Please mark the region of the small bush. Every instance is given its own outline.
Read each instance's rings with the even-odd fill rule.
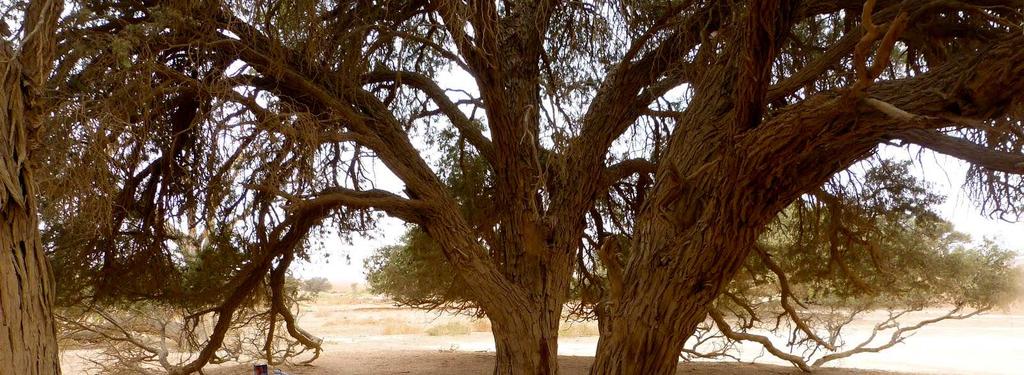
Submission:
[[[431,336],[447,336],[466,335],[470,333],[471,329],[469,325],[463,322],[449,322],[444,324],[432,326],[424,331]]]

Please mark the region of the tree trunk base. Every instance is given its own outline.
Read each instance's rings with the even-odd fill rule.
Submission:
[[[557,321],[552,325],[538,321],[525,321],[517,319],[510,323],[501,324],[492,319],[492,324],[496,348],[496,359],[494,375],[558,375],[557,340]],[[521,317],[530,317],[528,314]]]

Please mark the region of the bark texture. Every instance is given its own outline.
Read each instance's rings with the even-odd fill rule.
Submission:
[[[56,23],[62,4],[56,1],[31,1],[26,16],[25,26],[27,37],[22,41],[19,55],[6,40],[0,48],[0,151],[0,368],[3,373],[31,375],[40,374],[59,374],[60,370],[53,309],[54,285],[40,237],[36,201],[36,189],[31,170],[31,143],[43,112],[39,105],[42,89],[52,65]]]
[[[508,319],[497,319],[491,318],[496,347],[496,356],[495,375],[516,374],[556,374],[558,369],[557,352],[557,335],[561,308],[557,311],[529,312],[524,311]]]
[[[54,286],[38,231],[38,222],[31,174],[24,165],[18,166],[11,156],[10,143],[4,141],[0,146],[0,152],[3,156],[0,172],[4,179],[4,185],[0,192],[0,247],[0,363],[5,373],[18,374],[56,374],[60,372],[54,322],[52,311],[54,292]],[[14,184],[8,186],[9,176],[14,178]],[[5,127],[4,133],[9,135],[10,127]],[[19,167],[12,174],[11,166]]]
[[[698,94],[690,108],[681,118],[679,127],[690,131],[677,133],[657,172],[658,181],[640,216],[632,244],[633,250],[622,281],[622,298],[611,308],[609,333],[601,336],[592,374],[674,374],[682,345],[706,316],[708,307],[733,277],[751,250],[764,225],[797,197],[824,183],[829,177],[863,158],[881,141],[907,135],[907,129],[937,127],[946,122],[926,120],[947,115],[988,118],[1005,112],[1024,93],[1024,36],[1012,35],[971,57],[945,64],[915,78],[875,83],[864,95],[915,115],[910,118],[891,115],[859,97],[843,92],[820,93],[785,109],[735,136],[718,127],[744,117],[729,111],[731,100],[720,96]],[[958,141],[953,149],[936,140],[927,145],[949,154],[966,153]],[[713,75],[708,88],[727,86],[721,75]]]

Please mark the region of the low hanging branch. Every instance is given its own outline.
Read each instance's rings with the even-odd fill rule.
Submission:
[[[942,315],[932,318],[922,320],[908,326],[901,326],[899,320],[908,313],[919,311],[919,309],[910,309],[898,312],[890,311],[889,317],[873,326],[872,330],[868,337],[850,349],[839,351],[829,348],[831,352],[811,361],[812,357],[797,355],[775,345],[769,337],[734,329],[728,322],[724,314],[717,308],[709,309],[708,314],[719,330],[727,339],[735,341],[747,341],[754,342],[760,345],[772,355],[778,358],[789,362],[798,368],[806,372],[810,372],[830,362],[863,353],[875,353],[892,347],[902,342],[918,330],[929,325],[948,320],[960,320],[969,318],[990,310],[991,306],[976,308],[969,312],[963,314],[964,306],[957,306]],[[881,342],[875,342],[880,333],[892,330],[888,340]],[[858,312],[854,311],[846,322],[851,322]]]
[[[290,336],[299,342],[306,349],[314,349],[314,355],[301,363],[308,364],[317,359],[323,350],[321,345],[323,340],[298,327],[295,318],[285,300],[284,286],[286,273],[294,258],[294,252],[285,252],[278,264],[270,273],[270,278],[272,305],[269,312],[272,320],[279,314],[285,322],[285,326]],[[265,349],[268,361],[274,360],[269,351],[272,346],[273,334],[271,330],[268,334]],[[282,355],[283,358],[294,357],[302,353],[295,353],[287,352]],[[270,328],[273,329],[273,323]]]
[[[802,357],[797,356],[784,351],[774,346],[769,338],[764,336],[741,332],[734,331],[731,326],[727,323],[721,312],[713,308],[708,311],[709,316],[713,320],[718,328],[727,338],[738,341],[752,341],[760,344],[774,356],[792,363],[803,371],[810,372],[811,368]]]
[[[790,302],[790,299],[796,300],[796,303],[800,303],[794,296],[786,275],[784,270],[770,258],[772,256],[763,249],[759,247],[754,250],[763,263],[775,274],[778,281],[780,294],[780,303],[785,312],[788,316],[805,335],[819,345],[831,351],[837,350],[834,345],[818,336],[810,326],[801,318],[799,314]]]
[[[890,314],[889,318],[882,322],[875,325],[869,337],[850,350],[825,355],[813,362],[812,366],[816,368],[829,362],[862,353],[872,353],[884,350],[902,342],[914,332],[926,326],[946,320],[959,320],[966,319],[990,310],[991,306],[977,308],[968,313],[960,314],[964,306],[958,306],[941,316],[920,321],[910,326],[900,327],[897,320],[904,313]],[[894,329],[888,341],[870,346],[878,334],[889,329]]]
[[[907,163],[884,162],[854,177],[854,181],[839,180],[791,208],[772,225],[772,234],[761,240],[745,268],[749,274],[737,279],[716,303],[709,315],[726,341],[747,341],[759,343],[769,353],[805,371],[810,371],[833,361],[862,353],[878,352],[899,344],[923,327],[946,320],[966,319],[989,310],[1014,290],[995,287],[977,288],[963,285],[962,279],[985,285],[1003,284],[1014,254],[1004,250],[988,249],[965,238],[952,243],[937,241],[955,232],[930,210],[942,200],[931,194],[921,180],[908,175]],[[889,315],[866,332],[851,329],[851,323],[872,311],[884,311]],[[693,348],[685,354],[692,356],[720,352],[719,347],[708,343],[707,348]],[[851,330],[867,337],[854,343],[844,342]],[[954,307],[937,315],[924,309],[931,307],[946,309],[950,304]],[[776,343],[787,331],[789,339],[785,346]],[[774,325],[762,322],[761,316],[775,317]],[[834,262],[841,262],[842,273],[833,272]],[[879,258],[885,254],[894,254],[884,264]],[[890,207],[901,207],[901,213],[892,212]],[[935,228],[948,228],[938,233]],[[752,296],[736,297],[748,293]]]
[[[184,317],[183,331],[188,344],[200,348],[193,359],[180,363],[173,363],[169,358],[170,352],[164,342],[168,336],[166,332],[159,333],[160,347],[155,345],[123,324],[115,317],[98,309],[90,309],[85,312],[84,317],[95,314],[103,318],[104,324],[96,325],[82,319],[62,318],[67,325],[79,330],[96,333],[115,342],[127,344],[150,354],[140,357],[113,356],[124,365],[139,362],[155,362],[171,375],[182,375],[196,373],[209,363],[221,362],[218,352],[226,348],[229,331],[239,326],[245,326],[257,318],[269,320],[264,351],[268,361],[276,363],[299,355],[308,350],[314,350],[314,356],[303,363],[309,363],[317,358],[322,350],[321,345],[322,340],[299,328],[287,302],[284,289],[285,273],[294,258],[294,252],[303,242],[307,232],[331,211],[328,207],[318,206],[296,208],[283,223],[268,231],[268,242],[256,247],[256,256],[225,284],[231,290],[217,306],[190,313]],[[304,349],[293,351],[291,343],[284,352],[272,352],[277,315],[282,317],[288,334]],[[255,312],[245,305],[269,277],[271,301],[268,312]],[[197,339],[195,330],[201,326],[204,317],[215,314],[212,330],[205,340]],[[277,267],[271,267],[275,258],[280,258]],[[186,347],[184,343],[179,342],[179,348]]]
[[[126,343],[145,352],[144,355],[131,357],[131,351],[114,354],[122,366],[126,363],[134,364],[140,362],[156,361],[164,370],[171,370],[173,366],[168,359],[169,350],[165,342],[168,336],[167,329],[168,322],[159,322],[161,329],[159,343],[148,342],[137,333],[125,327],[118,318],[113,317],[110,313],[99,309],[90,307],[86,311],[86,316],[93,315],[99,316],[103,323],[98,324],[83,318],[73,318],[59,314],[55,317],[63,324],[72,329],[65,329],[65,335],[72,337],[81,333],[85,332],[97,335],[113,343]],[[140,312],[140,316],[146,316]]]
[[[491,163],[495,163],[495,154],[494,145],[481,132],[479,126],[462,111],[431,78],[419,73],[378,70],[365,75],[364,79],[370,83],[375,83],[388,81],[411,86],[421,91],[437,105],[439,109],[458,130],[463,137],[475,148],[479,151],[482,156]]]

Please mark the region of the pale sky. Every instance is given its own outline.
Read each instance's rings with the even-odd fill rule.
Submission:
[[[984,216],[962,187],[968,164],[958,159],[932,152],[925,151],[921,158],[918,173],[933,185],[933,190],[946,195],[947,199],[940,207],[940,214],[955,225],[956,230],[970,234],[977,240],[986,237],[995,240],[1005,247],[1024,255],[1024,223],[1012,223],[1000,220],[994,220]],[[911,151],[886,146],[881,153],[907,157],[912,152],[917,153],[916,148]]]

